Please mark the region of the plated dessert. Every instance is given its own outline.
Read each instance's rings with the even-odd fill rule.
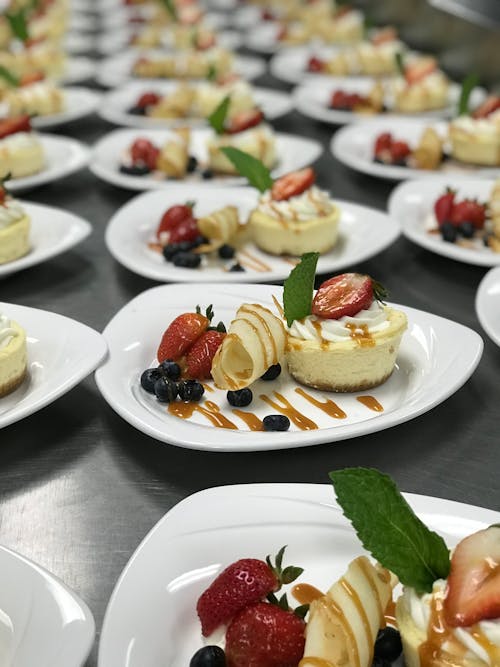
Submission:
[[[476,165],[491,166],[500,166],[500,96],[492,95],[471,114],[463,113],[451,122],[449,128],[450,153],[453,158],[459,161]]]
[[[132,65],[131,75],[135,77],[144,78],[206,79],[215,71],[219,77],[229,75],[233,70],[233,58],[230,52],[218,47],[214,47],[204,50],[187,50],[176,52],[160,54],[154,54],[139,56]]]
[[[46,116],[61,113],[65,107],[64,92],[52,82],[44,79],[43,74],[35,74],[30,76],[18,77],[4,70],[3,77],[7,84],[4,92],[0,91],[0,117],[14,117],[26,115],[31,116]]]
[[[0,265],[13,261],[22,257],[28,253],[30,249],[30,232],[31,222],[30,218],[23,209],[22,205],[8,194],[4,186],[0,182]]]
[[[43,170],[45,166],[45,157],[43,147],[36,134],[32,132],[29,116],[25,115],[14,119],[0,120],[0,179],[4,180],[8,177],[15,179],[35,174]]]
[[[27,369],[27,358],[26,335],[25,331],[18,323],[11,319],[6,315],[0,312],[0,399],[15,391],[22,383],[26,375]]]

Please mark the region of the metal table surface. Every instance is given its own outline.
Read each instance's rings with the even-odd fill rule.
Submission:
[[[350,268],[372,274],[390,289],[391,300],[447,317],[479,331],[485,340],[484,355],[475,374],[460,391],[430,412],[392,429],[337,443],[290,450],[242,454],[199,452],[163,444],[141,434],[115,414],[102,399],[92,377],[43,410],[0,432],[0,543],[27,555],[60,577],[89,603],[99,632],[108,599],[121,570],[145,534],[173,506],[191,493],[211,486],[257,482],[293,482],[326,483],[328,471],[346,466],[374,466],[391,474],[403,490],[446,498],[500,510],[498,487],[498,406],[500,402],[500,351],[482,332],[474,311],[475,292],[486,270],[437,256],[400,238],[393,246],[371,260]],[[109,320],[126,302],[155,284],[126,270],[113,260],[104,246],[104,229],[113,212],[136,194],[102,183],[86,170],[64,180],[27,193],[25,199],[66,208],[92,221],[93,233],[87,240],[68,253],[0,281],[0,300],[63,313],[102,331]],[[277,129],[319,139],[326,149],[316,166],[320,186],[330,189],[335,196],[384,210],[393,183],[354,173],[335,161],[327,148],[333,129],[293,114],[274,123]],[[91,143],[112,127],[94,117],[61,128],[60,132]],[[96,667],[98,637],[86,667]],[[257,83],[285,89],[268,76]]]

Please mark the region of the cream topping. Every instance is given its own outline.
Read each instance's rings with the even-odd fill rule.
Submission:
[[[8,346],[12,339],[18,335],[18,333],[11,325],[11,321],[4,315],[0,312],[0,350]]]
[[[25,216],[25,212],[20,203],[14,199],[8,199],[2,204],[0,204],[0,230],[3,229],[20,220]]]
[[[258,210],[262,213],[277,219],[293,221],[306,221],[315,218],[331,214],[335,207],[327,192],[321,190],[314,185],[301,194],[284,201],[274,201],[271,196],[271,192],[267,192],[259,198]]]
[[[457,118],[452,121],[453,127],[475,135],[481,135],[493,138],[500,134],[500,110],[493,113],[486,118],[473,118],[470,116],[464,115]]]
[[[39,141],[33,133],[25,132],[18,132],[8,136],[0,140],[0,145],[16,149],[17,148],[21,149],[26,148],[32,146],[38,146]]]
[[[419,81],[412,84],[408,83],[405,78],[401,76],[396,78],[393,83],[393,87],[396,94],[404,91],[410,88],[412,89],[419,88],[425,91],[437,92],[443,90],[447,85],[447,79],[442,71],[435,71],[426,76]]]

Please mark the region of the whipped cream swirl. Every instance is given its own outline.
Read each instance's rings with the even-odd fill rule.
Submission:
[[[271,217],[282,220],[295,221],[306,221],[315,218],[325,216],[331,214],[335,207],[327,192],[321,190],[314,185],[300,195],[281,201],[274,201],[271,196],[271,192],[266,192],[259,200],[258,208],[260,212]]]
[[[344,316],[338,319],[329,319],[319,318],[314,315],[309,316],[301,320],[295,320],[288,330],[291,336],[303,340],[336,342],[348,340],[356,333],[361,334],[365,333],[372,334],[383,330],[389,327],[387,310],[374,300],[369,308],[361,310],[354,316]]]
[[[500,133],[500,110],[491,114],[485,118],[473,118],[467,115],[461,116],[452,121],[453,126],[462,130],[465,132],[477,135],[482,135],[489,138],[497,137]]]
[[[0,230],[6,228],[12,224],[19,221],[25,216],[25,212],[20,203],[14,199],[8,199],[2,204],[0,204]]]
[[[17,336],[18,332],[11,326],[11,321],[4,315],[0,312],[0,349],[7,347],[13,338]]]

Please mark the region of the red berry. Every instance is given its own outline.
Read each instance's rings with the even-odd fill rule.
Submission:
[[[133,142],[130,151],[131,158],[133,163],[143,163],[151,170],[156,169],[157,162],[160,150],[155,147],[153,143],[147,139],[139,138]]]
[[[473,112],[472,116],[475,118],[485,118],[500,108],[500,96],[496,95],[491,95]]]
[[[406,159],[411,152],[410,148],[407,142],[401,141],[393,141],[390,148],[390,153],[392,162],[396,163],[401,162]]]
[[[276,605],[262,602],[244,608],[233,620],[226,631],[226,658],[228,667],[297,667],[303,655],[305,643],[305,622],[291,611],[285,611]]]
[[[315,174],[312,168],[309,167],[304,169],[287,174],[276,180],[273,185],[271,191],[271,196],[273,200],[278,201],[287,200],[294,196],[299,195],[311,187],[315,181]]]
[[[40,81],[42,81],[46,78],[43,72],[32,71],[34,72],[28,72],[24,74],[20,77],[19,85],[22,87],[27,86]]]
[[[140,108],[144,108],[158,104],[161,98],[159,95],[153,92],[146,92],[141,95],[137,101],[136,106]]]
[[[246,607],[260,601],[269,593],[277,589],[278,585],[276,576],[264,561],[256,559],[241,559],[227,567],[212,583],[209,587],[200,597],[197,604],[197,612],[201,622],[203,635],[208,636],[219,626],[230,621],[234,615]]]
[[[165,212],[162,217],[156,232],[156,235],[159,240],[162,233],[170,231],[187,218],[193,217],[192,207],[188,205],[174,205]]]
[[[29,115],[24,115],[16,118],[0,120],[0,139],[19,132],[31,132],[31,126],[30,119]]]
[[[211,377],[211,373],[212,361],[226,334],[215,330],[209,330],[202,334],[188,351],[186,359],[187,371],[187,375],[193,379],[203,380]]]
[[[375,156],[380,156],[381,153],[388,151],[390,151],[393,142],[393,138],[391,133],[387,132],[379,135],[375,142],[374,152]]]
[[[349,109],[348,99],[349,97],[345,91],[341,90],[337,90],[332,93],[330,101],[330,107],[334,109],[344,110]]]
[[[163,335],[157,352],[157,356],[159,363],[168,359],[176,360],[180,358],[195,342],[206,330],[209,325],[208,318],[198,313],[184,313],[173,320]]]
[[[405,67],[405,78],[408,84],[412,85],[422,80],[437,69],[437,61],[432,57],[425,57],[417,60],[413,63]]]
[[[443,224],[445,222],[450,220],[452,208],[453,208],[456,192],[448,188],[445,194],[441,195],[436,201],[434,205],[434,212],[439,225]]]
[[[485,206],[474,200],[466,199],[453,205],[450,215],[450,220],[454,225],[458,226],[462,223],[467,221],[471,222],[476,229],[481,229],[484,227],[485,217]]]
[[[261,13],[261,16],[262,20],[267,21],[271,21],[275,20],[275,17],[273,13],[266,9],[263,9]]]
[[[260,109],[256,108],[247,111],[243,111],[237,114],[230,119],[226,130],[227,134],[236,134],[256,126],[260,124],[264,119],[264,114]]]
[[[171,230],[169,238],[169,243],[178,243],[184,241],[194,241],[200,234],[197,222],[192,216],[184,219],[175,227]]]
[[[337,319],[343,316],[354,316],[360,311],[370,306],[373,301],[373,282],[370,276],[354,273],[346,273],[332,278],[324,282],[317,291],[312,304],[312,313],[320,318],[329,319]]]
[[[312,56],[309,60],[307,66],[308,71],[313,72],[321,72],[323,71],[325,66],[325,62],[321,59],[315,56]]]

